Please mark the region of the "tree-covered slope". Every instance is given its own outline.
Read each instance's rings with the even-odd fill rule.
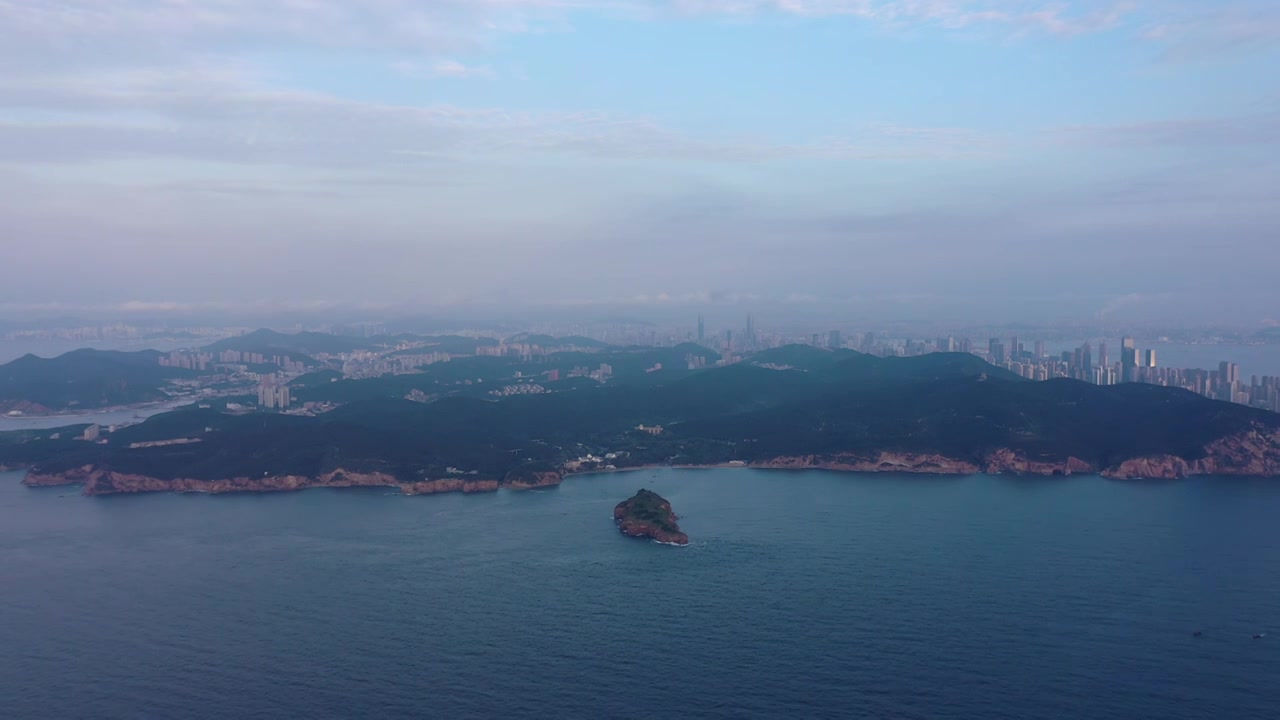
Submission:
[[[89,409],[159,400],[167,397],[162,388],[169,379],[193,375],[190,371],[161,367],[158,362],[161,354],[155,351],[121,352],[85,349],[70,352],[54,358],[41,358],[30,354],[0,366],[0,409],[19,408],[28,405],[55,411],[76,408]]]
[[[762,462],[781,457],[895,452],[938,455],[978,466],[988,453],[1008,451],[1036,461],[1059,462],[1074,458],[1100,470],[1134,458],[1168,455],[1194,460],[1214,441],[1255,430],[1273,433],[1280,428],[1280,415],[1207,399],[1184,391],[1147,385],[1100,387],[1069,380],[1032,382],[1010,377],[975,358],[944,355],[904,359],[839,354],[835,362],[795,353],[791,363],[750,363],[680,374],[647,383],[569,383],[559,392],[501,397],[446,395],[429,404],[355,391],[345,406],[313,418],[263,414],[227,415],[212,409],[184,408],[108,436],[106,445],[76,444],[63,457],[31,446],[48,441],[15,439],[0,444],[0,462],[37,462],[46,470],[93,465],[150,477],[210,479],[272,475],[314,476],[335,470],[383,472],[409,482],[457,472],[498,479],[516,470],[553,469],[587,453],[616,453],[616,464]],[[196,441],[159,447],[129,446],[181,439]],[[371,386],[344,382],[325,385],[364,389]],[[657,435],[641,431],[639,425],[664,428]]]

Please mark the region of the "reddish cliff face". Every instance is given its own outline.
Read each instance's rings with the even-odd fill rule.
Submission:
[[[633,497],[618,504],[614,511],[614,518],[621,533],[632,537],[647,538],[663,543],[678,545],[687,545],[689,541],[687,535],[680,530],[677,523],[678,517],[673,511],[669,502],[657,494],[647,490],[641,490]]]
[[[563,475],[558,472],[538,472],[534,473],[509,473],[503,481],[503,486],[516,490],[524,490],[558,486],[563,480]]]
[[[1037,475],[1055,475],[1090,474],[1098,471],[1091,463],[1071,456],[1064,461],[1048,462],[1031,460],[1009,449],[1001,449],[990,454],[985,458],[984,471],[989,474],[1006,473]]]
[[[1109,478],[1138,479],[1144,478],[1173,479],[1196,475],[1222,475],[1280,477],[1280,430],[1255,429],[1218,440],[1204,447],[1204,456],[1193,460],[1167,455],[1131,459],[1103,470],[1102,474]]]
[[[495,492],[499,489],[499,482],[495,480],[488,480],[453,478],[409,483],[397,484],[404,493],[412,495],[433,494],[455,492],[472,493]]]
[[[851,472],[888,472],[945,474],[1010,473],[1038,475],[1064,475],[1098,473],[1111,478],[1180,478],[1192,475],[1224,475],[1280,477],[1280,430],[1260,427],[1212,442],[1203,449],[1202,457],[1191,459],[1168,455],[1135,458],[1101,469],[1075,457],[1056,462],[1036,461],[1007,448],[989,453],[980,464],[935,454],[889,452],[781,457],[749,465],[756,468],[801,469],[809,468]],[[405,483],[385,473],[360,473],[338,470],[315,477],[297,476],[240,477],[214,480],[166,479],[114,472],[87,465],[55,473],[31,470],[22,481],[27,486],[84,485],[85,495],[168,491],[218,493],[243,492],[280,492],[319,487],[395,487],[407,494],[494,492],[501,487],[524,489],[557,486],[563,479],[561,472],[513,473],[501,480],[460,477]],[[651,527],[619,519],[624,532],[650,536]],[[662,542],[679,542],[684,533],[676,532]]]
[[[765,461],[751,464],[750,467],[777,469],[821,469],[850,472],[890,472],[940,474],[976,474],[980,469],[974,464],[933,454],[917,454],[890,452],[881,452],[870,456],[849,455],[780,457]]]
[[[7,413],[16,411],[28,416],[43,416],[55,414],[53,410],[40,404],[25,400],[9,400],[7,401],[0,401],[0,413]]]
[[[55,486],[88,483],[96,479],[102,472],[92,465],[87,465],[58,473],[43,473],[35,471],[29,471],[21,483],[25,485],[34,487]]]
[[[93,466],[85,466],[58,473],[29,473],[23,482],[29,486],[83,484],[85,495],[98,495],[155,492],[195,492],[216,494],[240,492],[283,492],[323,487],[341,488],[352,487],[394,487],[409,495],[455,492],[471,493],[496,491],[499,487],[498,480],[466,479],[456,478],[408,483],[403,483],[385,473],[358,473],[339,470],[313,477],[291,475],[283,476],[241,477],[212,480],[184,478],[164,479],[97,469]]]
[[[1249,431],[1217,440],[1204,448],[1204,457],[1192,460],[1169,455],[1135,458],[1107,468],[1100,468],[1080,458],[1070,457],[1061,461],[1033,460],[1011,449],[1001,449],[989,453],[980,465],[967,461],[934,454],[883,452],[868,455],[842,454],[823,456],[782,457],[750,464],[758,468],[802,469],[810,468],[854,472],[884,472],[950,474],[1004,473],[1047,476],[1100,473],[1109,478],[1179,478],[1194,475],[1231,475],[1273,477],[1280,476],[1280,430],[1256,428]]]
[[[166,479],[108,471],[91,473],[85,481],[84,494],[91,495],[120,494],[150,492],[195,492],[216,494],[240,492],[284,492],[319,487],[366,487],[397,486],[397,481],[392,476],[380,473],[350,473],[341,469],[315,477],[290,475],[282,476],[244,477],[209,480],[184,478]]]

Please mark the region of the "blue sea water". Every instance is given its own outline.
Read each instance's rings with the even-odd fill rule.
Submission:
[[[18,473],[0,477],[0,714],[9,719],[56,718],[695,717],[986,718],[1275,718],[1280,707],[1280,482],[1229,478],[1134,484],[1099,479],[944,478],[727,470],[646,471],[571,478],[556,490],[471,496],[402,497],[378,490],[321,490],[270,496],[155,495],[87,499],[71,488],[23,489]],[[693,544],[679,549],[620,536],[610,520],[612,506],[644,485],[670,498]]]

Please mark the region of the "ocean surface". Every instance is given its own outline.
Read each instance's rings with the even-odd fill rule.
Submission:
[[[26,489],[16,473],[0,475],[0,696],[4,718],[152,718],[183,719],[440,717],[565,718],[643,717],[948,718],[1276,718],[1280,708],[1280,481],[1225,479],[1129,483],[1095,478],[923,477],[728,470],[647,471],[570,478],[557,490],[405,498],[380,490],[320,490],[269,496],[152,495],[87,499],[74,488]],[[643,486],[669,497],[693,543],[680,549],[620,536],[611,522],[612,506]]]
[[[40,416],[16,416],[0,415],[0,432],[39,429],[50,429],[90,423],[107,426],[135,423],[154,415],[163,413],[183,405],[192,404],[192,399],[113,409]]]

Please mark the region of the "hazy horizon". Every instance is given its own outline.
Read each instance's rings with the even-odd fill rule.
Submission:
[[[436,314],[532,313],[674,315],[704,308],[765,309],[780,315],[952,323],[1113,320],[1258,326],[1279,320],[1280,140],[1280,6],[1269,0],[432,0],[211,0],[207,2],[2,0],[0,21],[0,318],[370,310]]]

